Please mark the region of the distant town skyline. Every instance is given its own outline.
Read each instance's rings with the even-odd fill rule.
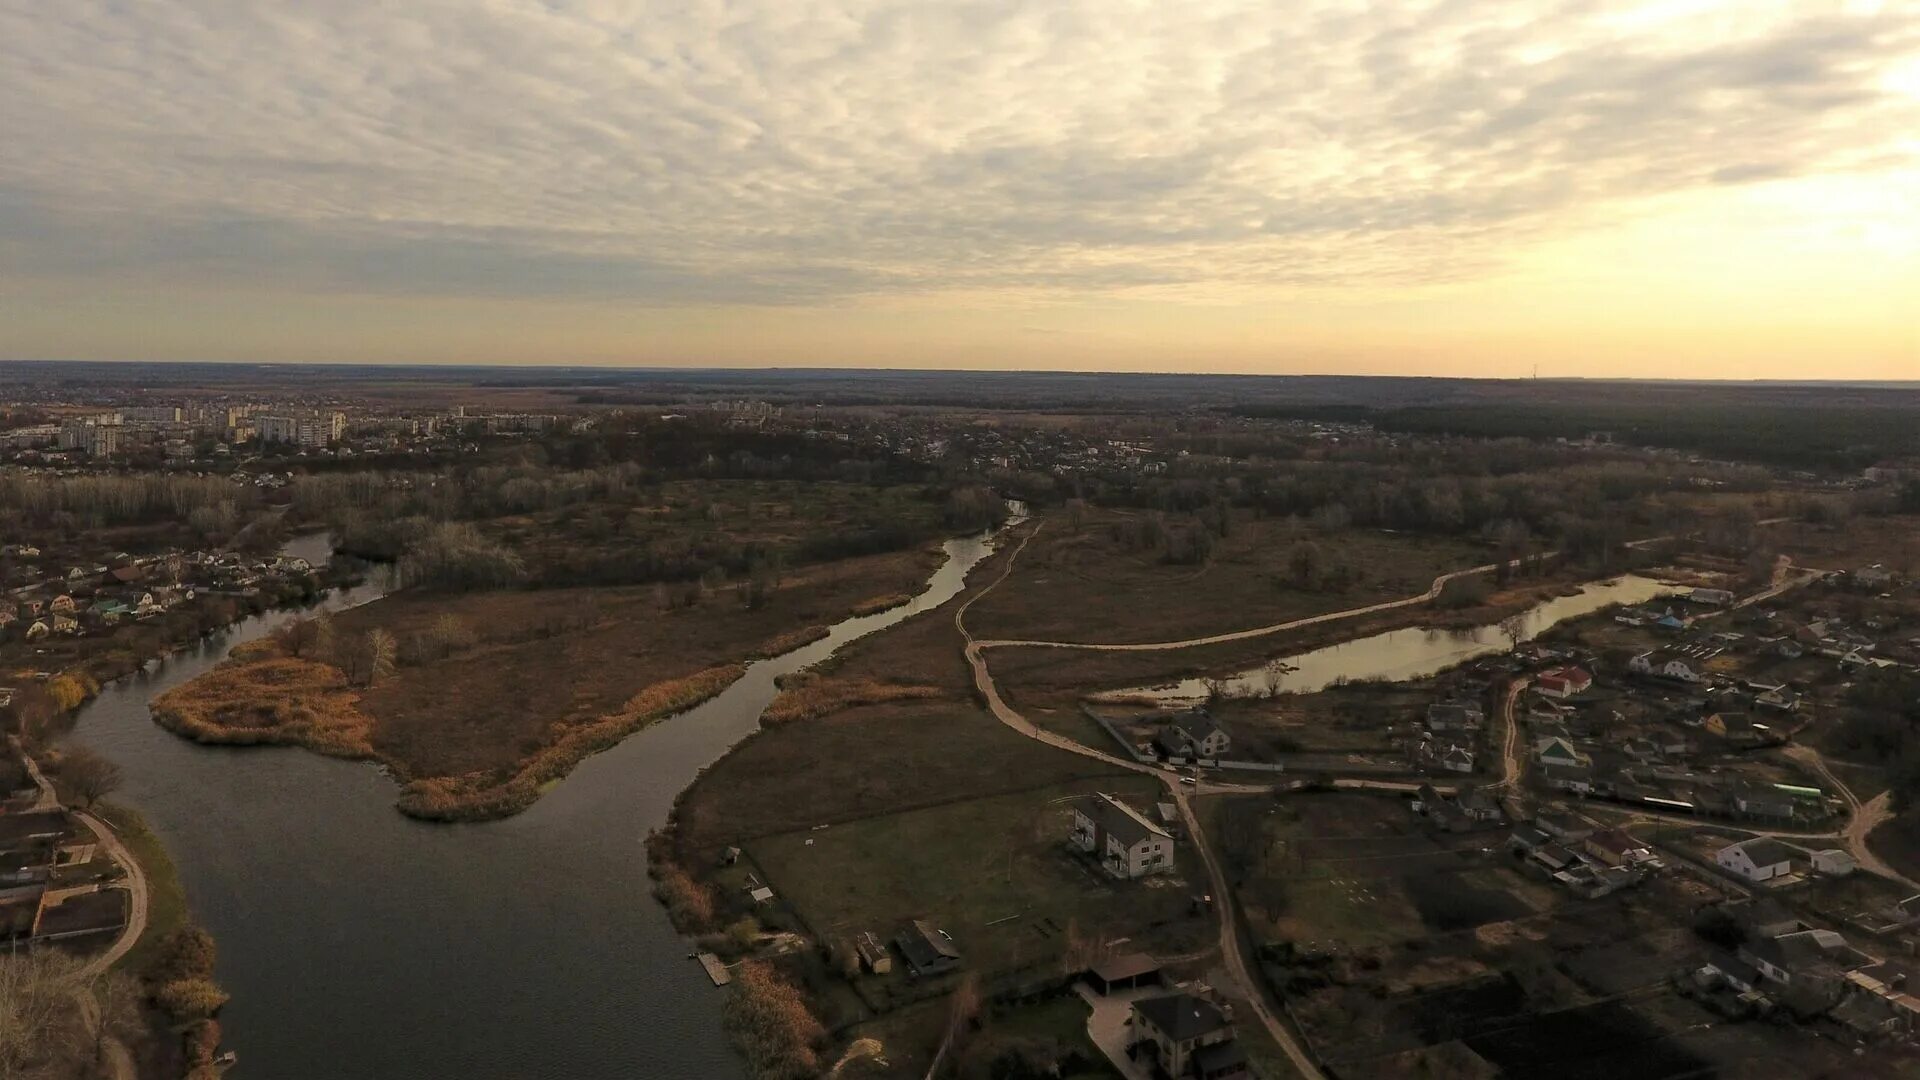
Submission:
[[[131,7],[106,1],[0,3],[0,359],[1039,369],[1527,377],[1906,380],[1920,377],[1920,11],[1900,3],[1352,4],[1150,3],[1068,2],[818,4],[755,0],[667,12],[611,1],[242,6],[211,0]]]

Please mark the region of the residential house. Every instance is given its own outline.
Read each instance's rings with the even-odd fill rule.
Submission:
[[[906,962],[911,973],[918,978],[941,974],[959,967],[962,961],[961,956],[946,933],[935,929],[922,920],[911,920],[896,937],[895,945]]]
[[[1174,868],[1174,838],[1168,831],[1113,796],[1099,792],[1088,803],[1076,806],[1070,840],[1081,851],[1091,855],[1113,876],[1122,879],[1136,879],[1150,874],[1171,872]]]
[[[1621,829],[1610,828],[1593,833],[1582,842],[1582,850],[1588,855],[1610,867],[1627,866],[1637,866],[1653,862],[1655,857],[1652,848]]]
[[[1214,1072],[1202,1071],[1208,1066],[1198,1060],[1204,1050],[1233,1043],[1235,1034],[1229,1018],[1213,1003],[1184,991],[1134,1001],[1128,1023],[1131,1029],[1130,1045],[1142,1047],[1162,1073],[1170,1077],[1198,1076],[1211,1080],[1247,1075],[1244,1056],[1240,1057],[1237,1072],[1227,1063],[1231,1055],[1207,1055]]]
[[[1688,599],[1694,602],[1714,606],[1726,606],[1732,603],[1734,599],[1733,594],[1727,590],[1710,588],[1693,588],[1688,595]]]
[[[1565,765],[1549,763],[1541,766],[1538,775],[1544,784],[1552,789],[1580,795],[1590,794],[1593,789],[1593,774],[1591,768],[1585,765]]]
[[[1628,669],[1631,673],[1653,677],[1667,678],[1689,683],[1696,683],[1702,681],[1702,675],[1695,671],[1686,659],[1672,652],[1654,650],[1635,655],[1628,661]]]
[[[1185,753],[1200,759],[1217,759],[1225,755],[1231,747],[1231,737],[1214,722],[1210,715],[1203,709],[1192,709],[1174,716],[1168,724],[1169,731],[1179,739]],[[1177,754],[1168,756],[1184,756]]]
[[[1589,757],[1575,748],[1567,738],[1556,736],[1547,736],[1539,739],[1536,743],[1534,754],[1536,761],[1543,765],[1584,766],[1589,764]]]
[[[1761,984],[1761,977],[1757,968],[1731,954],[1715,951],[1707,962],[1697,973],[1706,981],[1723,983],[1739,993],[1751,993]]]
[[[1805,853],[1810,867],[1816,873],[1831,876],[1847,876],[1859,867],[1852,854],[1842,849],[1830,849],[1810,850]]]
[[[1734,901],[1723,905],[1723,910],[1736,921],[1748,937],[1756,939],[1776,937],[1808,928],[1794,912],[1774,897],[1762,896],[1753,899]]]
[[[1474,758],[1471,752],[1457,745],[1452,745],[1439,755],[1438,761],[1441,767],[1446,770],[1459,773],[1471,773],[1474,769]]]
[[[1426,723],[1429,730],[1437,734],[1473,732],[1477,730],[1484,724],[1484,714],[1478,703],[1457,700],[1431,703],[1426,710]]]
[[[1770,725],[1756,720],[1748,714],[1732,712],[1715,712],[1706,717],[1702,727],[1709,733],[1741,746],[1752,747],[1783,741],[1783,736]]]
[[[1766,789],[1746,788],[1733,792],[1732,801],[1734,809],[1739,815],[1776,822],[1790,822],[1795,816],[1795,805],[1791,797],[1783,793]]]
[[[1551,836],[1570,842],[1582,841],[1594,833],[1595,827],[1584,819],[1568,813],[1554,812],[1543,812],[1536,815],[1533,823],[1537,828]]]
[[[1776,839],[1761,837],[1729,845],[1716,853],[1715,862],[1720,868],[1749,881],[1762,882],[1790,874],[1797,849]]]
[[[1534,690],[1543,696],[1558,700],[1570,698],[1584,692],[1592,686],[1592,674],[1577,666],[1566,666],[1545,670],[1535,677]]]

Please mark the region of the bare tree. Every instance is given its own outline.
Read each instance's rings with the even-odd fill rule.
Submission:
[[[123,779],[122,771],[116,764],[87,747],[75,746],[65,750],[60,757],[57,769],[62,788],[84,808],[90,808],[99,801],[119,789]]]
[[[1277,657],[1269,660],[1262,666],[1262,679],[1266,694],[1270,698],[1278,697],[1284,685],[1285,677],[1293,668],[1282,659]]]
[[[102,1075],[110,1073],[108,1062],[109,1047],[123,1037],[135,1034],[140,1030],[139,1011],[142,993],[137,980],[123,972],[109,971],[92,982],[89,995],[80,998],[76,1012],[77,1025],[73,1036],[77,1047]]]
[[[72,996],[83,984],[79,961],[68,954],[50,949],[38,949],[20,954],[0,956],[0,1080],[17,1080],[59,1074],[71,1068],[72,1028],[75,1018]]]
[[[275,640],[288,655],[297,658],[308,658],[323,655],[332,644],[332,624],[330,615],[322,614],[310,617],[300,616],[289,620],[275,631]]]
[[[366,685],[372,686],[380,679],[392,674],[395,668],[397,649],[393,635],[383,628],[376,627],[366,634],[366,666],[365,675]]]

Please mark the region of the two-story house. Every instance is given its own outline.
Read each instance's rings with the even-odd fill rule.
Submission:
[[[1197,1077],[1201,1080],[1234,1080],[1250,1075],[1245,1055],[1234,1040],[1234,1030],[1228,1017],[1212,1003],[1188,993],[1178,992],[1134,1001],[1129,1019],[1129,1043],[1140,1048],[1169,1077]]]
[[[1098,793],[1088,802],[1075,808],[1070,842],[1080,850],[1091,855],[1114,877],[1124,879],[1136,879],[1150,874],[1171,872],[1174,868],[1174,838],[1169,832],[1110,794]]]

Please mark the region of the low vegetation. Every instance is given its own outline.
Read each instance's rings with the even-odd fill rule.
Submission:
[[[899,701],[932,699],[943,696],[945,691],[935,686],[883,682],[865,678],[838,678],[811,672],[802,672],[782,680],[780,693],[764,712],[761,719],[764,724],[775,725],[813,719],[856,706],[881,704]]]
[[[744,665],[732,664],[707,669],[685,678],[654,684],[630,699],[621,710],[589,724],[568,730],[558,741],[531,757],[508,779],[499,783],[486,776],[416,779],[405,784],[398,803],[399,810],[411,816],[436,821],[473,821],[509,816],[526,808],[538,799],[544,785],[560,778],[586,757],[612,746],[649,723],[682,712],[720,693],[743,673]]]
[[[827,1031],[811,1012],[801,991],[765,962],[748,959],[734,970],[733,988],[725,1010],[725,1024],[731,1038],[742,1051],[756,1080],[803,1080],[819,1075],[821,1063],[819,1051],[826,1041]]]

